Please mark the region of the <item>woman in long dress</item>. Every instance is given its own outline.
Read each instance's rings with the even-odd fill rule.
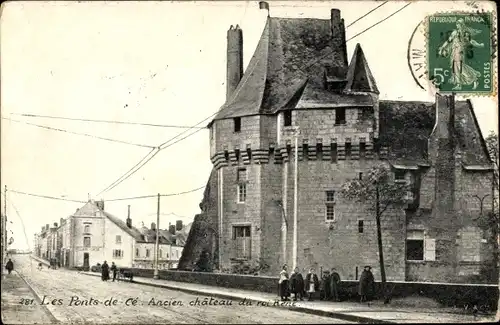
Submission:
[[[484,43],[479,43],[471,38],[478,34],[482,31],[466,26],[463,19],[458,19],[456,25],[456,29],[452,31],[449,37],[440,47],[438,51],[439,55],[446,57],[449,57],[452,71],[451,76],[448,82],[456,86],[452,90],[460,90],[463,85],[472,85],[472,89],[476,89],[478,85],[478,80],[482,74],[465,63],[465,55],[466,51],[469,46],[480,48],[484,47]]]
[[[289,295],[289,276],[287,270],[287,265],[285,264],[282,269],[280,273],[279,284],[279,292],[281,299],[281,300],[285,301],[288,300]]]

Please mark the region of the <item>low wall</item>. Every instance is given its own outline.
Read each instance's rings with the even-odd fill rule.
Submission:
[[[453,306],[462,307],[466,305],[471,306],[475,304],[483,310],[496,310],[499,297],[499,287],[495,285],[469,284],[454,284],[423,282],[388,282],[387,287],[393,298],[401,298],[411,296],[418,296],[431,298],[445,306]],[[194,283],[229,288],[235,288],[260,292],[277,293],[278,287],[278,278],[274,277],[211,273],[205,272],[197,272],[166,270],[159,270],[159,278],[171,281]],[[358,281],[347,280],[341,282],[339,295],[342,300],[350,300],[357,301],[359,298],[357,294]],[[152,269],[139,269],[132,269],[134,276],[147,277],[152,277],[154,273]],[[376,298],[381,298],[381,282],[375,282]]]

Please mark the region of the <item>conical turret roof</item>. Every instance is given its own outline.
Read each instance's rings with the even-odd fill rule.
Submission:
[[[358,43],[355,48],[353,56],[348,68],[347,77],[347,83],[344,90],[347,92],[367,92],[379,94],[379,90],[378,89],[374,78],[370,70],[362,49],[359,43]]]

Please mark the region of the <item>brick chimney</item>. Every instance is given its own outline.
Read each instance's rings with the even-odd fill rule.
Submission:
[[[126,224],[128,228],[132,228],[132,221],[130,217],[130,205],[128,205],[128,215],[126,220]]]
[[[174,225],[169,225],[169,232],[174,235],[175,235],[176,231],[176,226]]]
[[[183,224],[182,220],[177,220],[176,223],[176,231],[178,231],[182,229],[183,225]]]
[[[232,24],[227,32],[227,71],[226,88],[227,86],[226,95],[226,99],[229,99],[238,85],[240,81],[243,76],[243,36],[241,28],[237,25],[233,28]]]
[[[436,97],[435,125],[429,139],[429,158],[433,167],[435,175],[434,180],[434,201],[433,201],[429,236],[444,243],[441,248],[440,260],[450,265],[449,272],[449,276],[454,277],[457,275],[458,257],[455,243],[458,230],[460,227],[460,218],[456,215],[454,207],[455,203],[455,132],[454,128],[455,114],[455,100],[454,95],[441,95],[437,94]]]
[[[96,203],[96,205],[99,209],[104,211],[104,201],[102,200],[94,202]]]
[[[58,227],[58,223],[56,221],[54,224],[55,229],[56,228]]]
[[[156,229],[156,225],[153,221],[153,223],[151,223],[151,230],[155,231]]]

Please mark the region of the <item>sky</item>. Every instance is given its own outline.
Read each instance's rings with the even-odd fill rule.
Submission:
[[[226,55],[226,33],[229,26],[238,24],[244,31],[244,66],[248,64],[264,27],[267,11],[259,9],[258,1],[164,2],[3,2],[0,22],[1,80],[1,116],[1,131],[1,187],[7,186],[8,235],[14,238],[13,248],[32,248],[34,235],[43,226],[67,217],[84,204],[30,196],[12,192],[16,191],[73,200],[104,199],[107,211],[123,219],[127,216],[127,205],[131,205],[131,217],[135,226],[149,225],[156,220],[157,198],[111,201],[106,200],[150,195],[180,193],[203,187],[208,180],[211,169],[208,130],[204,129],[161,151],[140,170],[111,190],[99,194],[150,152],[149,148],[35,127],[29,123],[154,147],[187,130],[184,136],[198,129],[174,128],[98,123],[20,116],[26,114],[86,119],[94,119],[181,126],[192,126],[215,113],[225,101]],[[413,1],[411,5],[347,43],[349,61],[356,44],[360,42],[383,99],[434,101],[432,94],[419,88],[411,76],[406,56],[410,35],[427,14],[438,11],[471,10],[471,5],[464,2]],[[346,26],[382,3],[372,1],[296,2],[270,1],[270,16],[329,19],[331,7],[340,9]],[[161,229],[178,220],[189,223],[198,212],[204,188],[187,194],[165,197],[160,199]],[[498,128],[497,98],[471,97],[483,136]],[[347,40],[404,6],[407,2],[396,1],[388,3],[346,29]],[[481,3],[485,9],[494,10],[494,3]],[[3,214],[4,195],[1,200]]]

